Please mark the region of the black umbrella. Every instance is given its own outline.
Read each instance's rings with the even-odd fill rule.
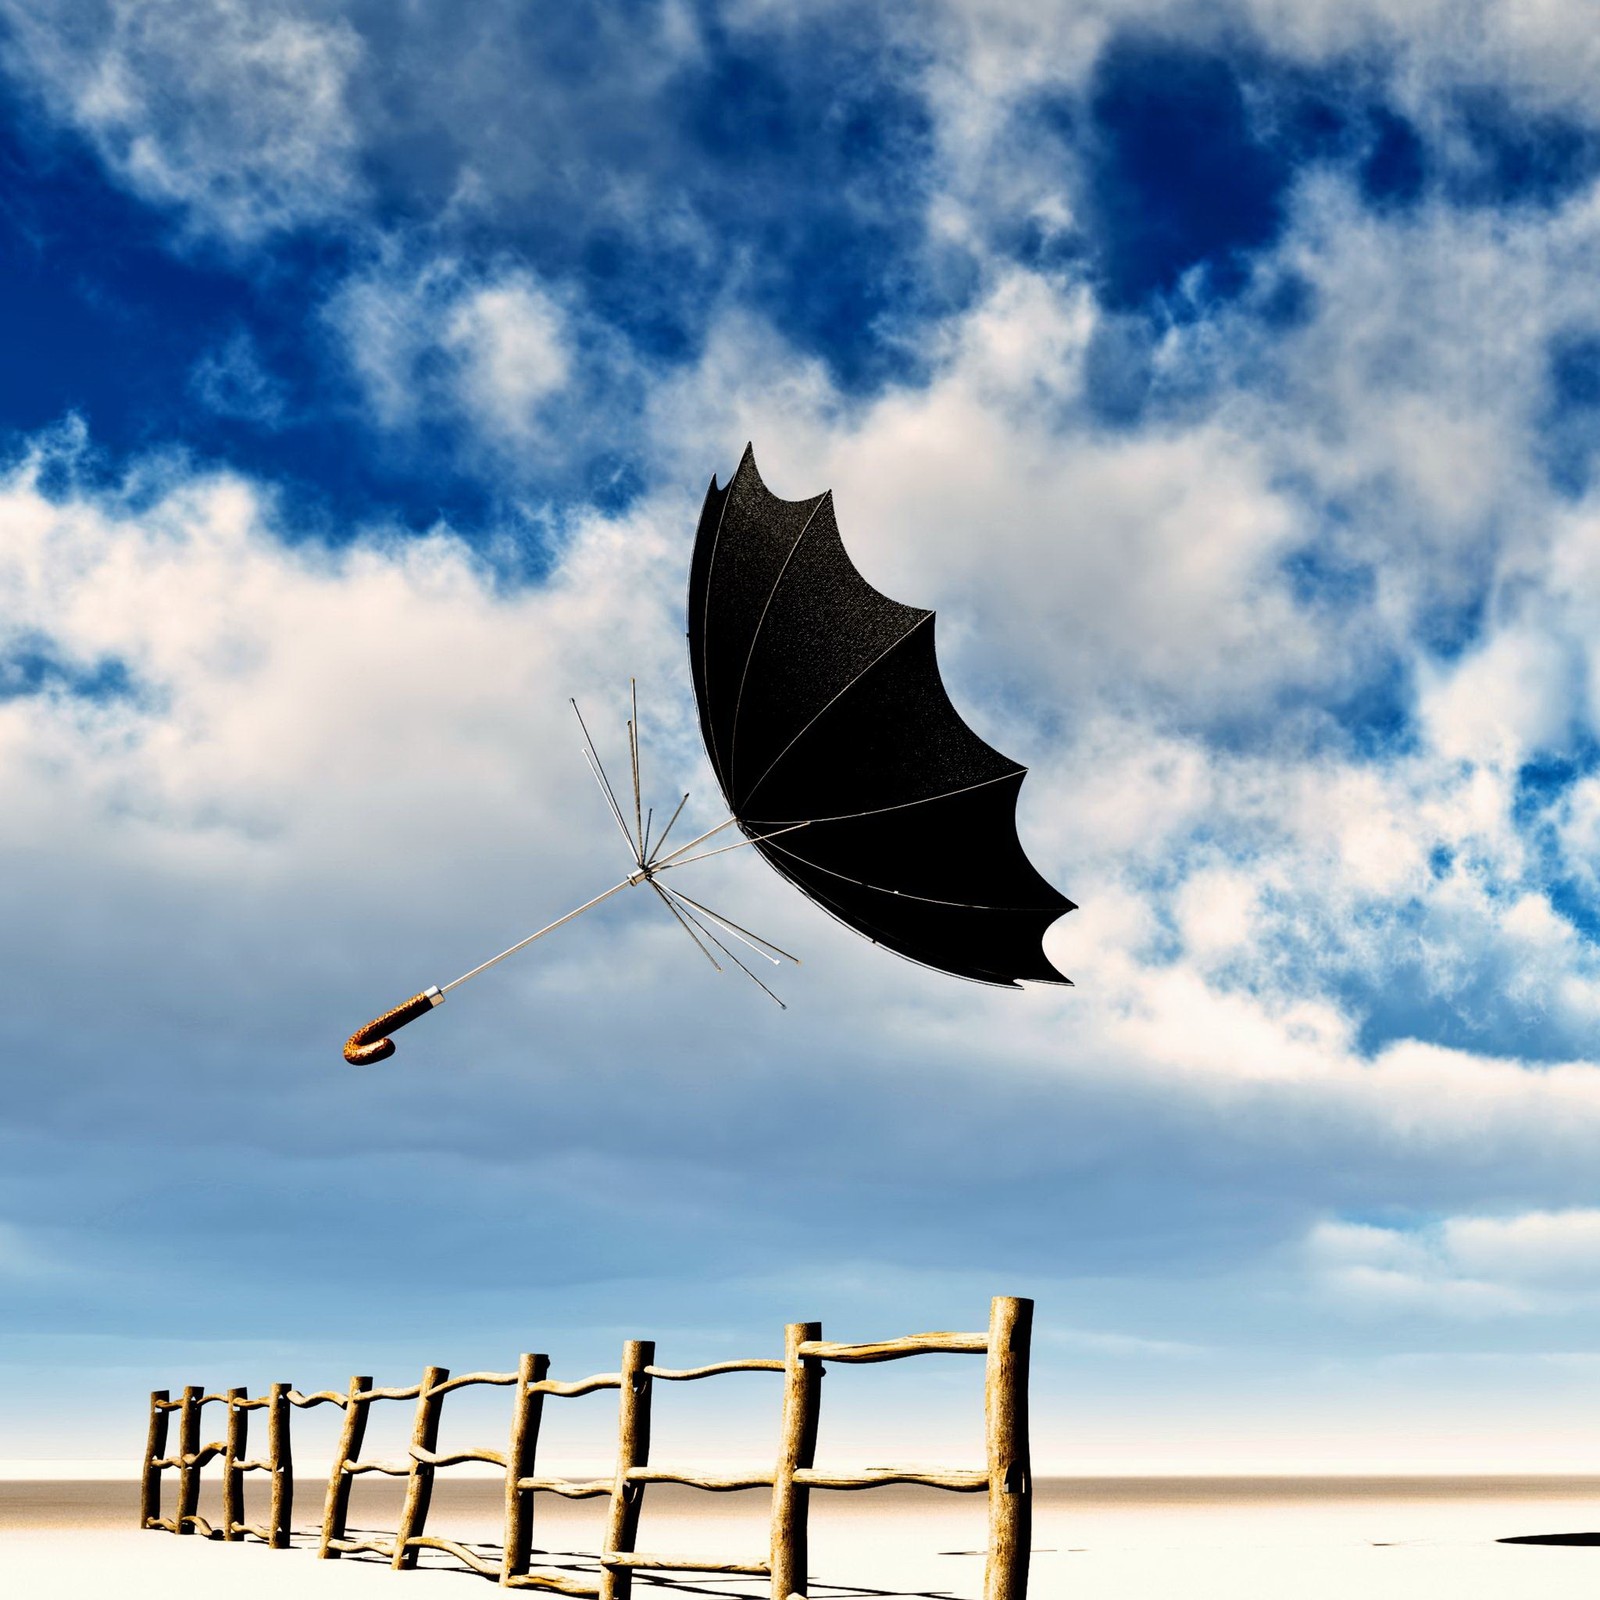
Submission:
[[[687,620],[692,673],[706,747],[731,817],[668,855],[663,850],[684,801],[652,843],[653,819],[641,806],[637,702],[628,725],[633,805],[631,826],[584,727],[585,753],[634,859],[635,871],[593,899],[446,985],[428,988],[351,1035],[343,1054],[355,1064],[393,1055],[389,1034],[442,1002],[446,993],[624,888],[648,884],[715,966],[717,951],[772,993],[726,943],[730,938],[770,961],[798,959],[663,881],[665,874],[734,846],[695,849],[734,824],[778,871],[847,926],[911,960],[978,982],[1014,987],[1019,980],[1069,984],[1044,956],[1041,937],[1073,905],[1028,862],[1016,832],[1015,807],[1026,769],[995,751],[962,722],[939,679],[931,613],[890,601],[860,577],[842,546],[829,493],[800,503],[781,500],[765,489],[749,446],[726,489],[710,482],[691,563]]]
[[[852,564],[837,530],[831,492],[795,503],[777,498],[763,484],[749,446],[726,489],[711,481],[689,572],[688,622],[691,665],[706,749],[733,819],[775,869],[846,925],[913,961],[976,981],[1013,987],[1018,979],[1069,984],[1043,954],[1042,936],[1073,905],[1029,863],[1018,837],[1014,811],[1026,769],[989,746],[961,720],[940,679],[934,644],[934,613],[895,602],[871,587]]]

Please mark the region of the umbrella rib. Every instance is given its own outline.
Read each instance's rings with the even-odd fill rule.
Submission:
[[[685,913],[708,939],[776,1003],[783,1009],[787,1009],[786,1005],[764,982],[758,975],[754,972],[708,928],[690,911]]]
[[[623,820],[620,806],[617,801],[577,703],[574,697],[570,700],[584,737],[587,756],[591,761],[620,828],[636,859],[638,855],[637,845],[629,833]]]
[[[823,866],[780,846],[774,845],[774,849],[811,870],[824,873],[844,883],[898,899],[911,900],[926,904],[973,910],[1020,913],[1047,912],[1055,909],[1047,906],[1003,905],[952,900],[885,888]],[[1068,901],[1066,908],[1055,912],[1057,916],[1066,914],[1066,910],[1076,909],[1075,904]],[[763,839],[751,841],[758,844],[767,842]]]
[[[651,880],[647,880],[671,913],[718,972],[723,970],[681,913],[664,891]]]
[[[771,833],[748,837],[735,844],[721,847],[683,860],[676,859],[680,851],[656,868],[658,872],[699,862],[717,855],[761,843],[765,839],[809,826],[808,822],[801,821],[775,830]]]
[[[816,907],[860,938],[868,939],[880,949],[933,973],[947,973],[952,978],[960,978],[966,984],[981,984],[988,989],[1014,989],[1017,980],[999,972],[981,979],[973,970],[960,973],[952,968],[925,961],[920,955],[909,955],[894,945],[893,936],[883,927],[871,932],[874,924],[861,922],[815,886],[789,874],[781,862],[773,861],[773,870],[785,877]],[[1072,979],[1064,977],[1063,981],[1070,987]]]
[[[607,801],[615,821],[632,851],[633,843],[614,799],[610,794],[602,772],[598,767],[594,759],[587,750],[583,753],[591,771],[601,789],[603,799]]]
[[[802,528],[786,554],[767,596],[748,648],[736,697],[729,742],[729,768],[730,780],[736,771],[736,752],[742,701],[755,648],[759,640],[773,600],[780,587],[794,557],[803,542],[823,504],[831,498],[831,489],[817,499]]]
[[[662,867],[677,860],[680,856],[727,827],[736,823],[737,819],[731,815],[728,819],[682,846],[655,865]]]
[[[637,857],[642,864],[645,854],[643,846],[644,828],[641,812],[641,790],[638,713],[636,679],[630,677],[630,689],[632,716],[628,724],[636,827]]]
[[[779,964],[778,957],[786,958],[797,965],[801,964],[800,958],[716,912],[676,888],[665,891],[712,919],[727,931],[732,933],[775,965]],[[777,953],[769,956],[768,951]]]
[[[822,706],[802,726],[772,760],[744,797],[744,804],[746,808],[771,772],[793,747],[825,713],[856,685],[868,673],[896,649],[919,628],[932,619],[936,613],[929,611],[924,613],[882,651],[855,674]]]
[[[886,930],[868,931],[872,926],[855,919],[825,893],[789,874],[781,863],[774,863],[775,869],[788,878],[811,901],[842,926],[858,936],[865,936],[876,946],[914,965],[984,986],[1015,988],[1018,984],[1014,978],[998,973],[991,976],[979,976],[972,972],[961,972],[909,954],[895,946]],[[1070,986],[1072,981],[1063,978],[1063,982]]]
[[[866,818],[934,803],[1020,776],[1026,776],[1028,768],[1016,766],[1012,771],[950,790],[913,800],[851,813],[805,818],[806,822],[819,824]],[[748,818],[747,825],[755,827],[769,827],[781,825],[774,818],[760,823]]]
[[[686,791],[655,845],[654,855],[658,855],[665,844],[666,840],[688,800],[689,795]]]

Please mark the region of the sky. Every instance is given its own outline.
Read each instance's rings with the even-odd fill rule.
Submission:
[[[655,1336],[664,1360],[772,1353],[791,1319],[845,1338],[983,1325],[993,1293],[1036,1298],[1035,1459],[1048,1471],[1592,1469],[1600,1407],[1600,865],[1600,38],[1579,0],[915,0],[889,9],[777,0],[379,6],[362,0],[0,0],[0,1071],[0,1458],[136,1459],[151,1387],[408,1382],[425,1362],[502,1370],[543,1349],[566,1376],[614,1365],[621,1338]],[[748,439],[772,490],[794,500],[830,489],[852,558],[886,594],[936,610],[939,660],[962,715],[1029,770],[1018,818],[1029,855],[1080,906],[1046,937],[1074,989],[985,990],[904,963],[854,938],[743,853],[697,867],[700,896],[805,957],[778,985],[788,1009],[707,966],[648,895],[620,895],[415,1023],[381,1067],[343,1065],[350,1030],[428,983],[443,983],[617,880],[628,864],[582,761],[568,696],[620,764],[628,677],[639,682],[648,798],[702,829],[722,820],[695,724],[681,629],[688,552],[706,483],[730,476]],[[965,1463],[980,1448],[978,1374],[953,1358],[836,1379],[823,1455]],[[686,1410],[673,1440],[701,1455],[765,1449],[772,1395],[747,1388]]]

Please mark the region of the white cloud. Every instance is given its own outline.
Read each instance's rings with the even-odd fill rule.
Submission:
[[[553,301],[525,275],[512,275],[492,285],[469,290],[449,311],[442,345],[462,362],[457,382],[462,403],[489,436],[515,445],[538,431],[538,404],[561,388],[568,375],[569,357],[564,341],[563,317]]]
[[[1503,1216],[1454,1215],[1411,1229],[1336,1221],[1317,1222],[1305,1240],[1305,1254],[1318,1293],[1347,1311],[1471,1318],[1549,1314],[1593,1303],[1600,1288],[1600,1213],[1588,1208],[1559,1211],[1535,1211]]]
[[[1251,938],[1260,885],[1252,875],[1230,868],[1199,869],[1184,880],[1174,902],[1178,928],[1187,949],[1202,961],[1219,959],[1244,947]]]
[[[83,130],[113,173],[144,199],[183,211],[198,228],[240,244],[346,212],[362,194],[357,165],[359,135],[350,106],[350,84],[363,62],[357,31],[342,19],[322,20],[310,8],[232,0],[148,0],[136,6],[113,5],[87,14],[75,0],[48,0],[47,4],[6,3],[2,9],[12,29],[8,65],[58,116]]]
[[[946,84],[971,94],[972,103],[1006,94],[1040,81],[1081,83],[1106,37],[1117,30],[1165,35],[1217,48],[1246,28],[1272,52],[1312,67],[1354,57],[1394,62],[1399,76],[1417,86],[1465,81],[1502,86],[1535,108],[1584,109],[1600,56],[1581,0],[1413,0],[1401,10],[1380,0],[1238,0],[1232,4],[1197,6],[1189,0],[1081,0],[1050,5],[1020,0],[946,0],[942,8],[962,37],[964,74]]]
[[[1445,1254],[1463,1269],[1510,1283],[1536,1285],[1559,1291],[1600,1289],[1600,1210],[1580,1209],[1559,1212],[1537,1211],[1506,1217],[1458,1217],[1446,1219],[1440,1230]]]
[[[3,498],[9,535],[0,584],[7,635],[42,637],[74,661],[121,660],[145,697],[88,709],[70,696],[20,697],[0,707],[13,815],[48,807],[61,772],[37,759],[43,749],[71,762],[79,808],[111,803],[173,833],[174,848],[207,819],[238,822],[240,848],[284,830],[335,869],[341,850],[374,833],[381,815],[419,847],[431,828],[425,798],[447,784],[475,787],[479,802],[518,814],[543,791],[531,783],[525,801],[518,779],[530,775],[531,744],[558,733],[559,694],[526,699],[530,685],[602,678],[581,665],[623,645],[640,666],[652,666],[665,633],[657,588],[619,580],[663,560],[666,545],[644,524],[604,529],[545,590],[499,597],[490,574],[448,533],[392,546],[376,536],[335,554],[315,545],[288,549],[273,535],[271,510],[251,484],[226,474],[172,479],[167,492],[139,513],[86,497],[55,504],[37,494],[37,456],[10,479]],[[396,727],[414,728],[416,737],[395,740]]]
[[[373,420],[383,429],[406,430],[425,420],[452,419],[466,426],[468,439],[501,458],[549,439],[546,403],[560,394],[571,373],[571,342],[566,313],[525,268],[504,265],[480,271],[449,258],[437,258],[418,268],[385,262],[341,284],[324,311]]]
[[[737,322],[725,325],[698,371],[656,395],[655,418],[677,458],[684,438],[753,439],[764,476],[777,493],[794,499],[832,487],[846,544],[874,584],[910,602],[941,605],[940,659],[961,658],[963,626],[977,609],[989,620],[979,649],[1016,681],[1071,686],[1063,705],[1094,704],[1117,684],[1187,705],[1249,699],[1320,670],[1319,638],[1271,577],[1277,561],[1305,531],[1273,482],[1256,441],[1223,421],[1123,438],[1062,434],[1061,414],[1081,393],[1081,359],[1095,317],[1080,289],[1054,297],[1037,280],[1007,275],[950,337],[939,381],[843,415],[820,373],[764,345]]]

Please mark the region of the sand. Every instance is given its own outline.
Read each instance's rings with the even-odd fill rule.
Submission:
[[[1039,1600],[1353,1600],[1519,1600],[1589,1600],[1600,1585],[1600,1548],[1497,1544],[1507,1536],[1568,1534],[1600,1528],[1600,1478],[1457,1479],[1173,1479],[1049,1480],[1037,1490],[1032,1593]],[[104,1600],[108,1597],[265,1596],[470,1596],[496,1587],[428,1552],[424,1570],[400,1576],[367,1557],[319,1563],[312,1552],[321,1485],[307,1481],[299,1491],[296,1549],[278,1552],[252,1542],[228,1544],[135,1529],[136,1489],[129,1483],[0,1482],[0,1591],[10,1600]],[[811,1593],[819,1600],[905,1596],[912,1600],[975,1600],[982,1588],[983,1499],[890,1490],[814,1497]],[[759,1557],[766,1524],[761,1495],[706,1496],[656,1488],[641,1527],[641,1547]],[[498,1484],[440,1478],[429,1531],[488,1546],[498,1535]],[[541,1497],[537,1542],[558,1569],[583,1570],[602,1516],[598,1503],[569,1504]],[[698,1597],[760,1594],[759,1581],[640,1576],[641,1596],[671,1588]],[[357,1501],[353,1525],[391,1528],[395,1486],[383,1483]]]

